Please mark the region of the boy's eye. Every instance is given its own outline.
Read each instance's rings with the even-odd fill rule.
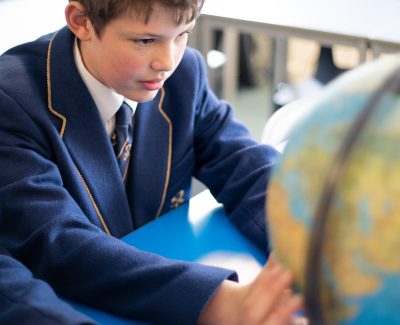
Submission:
[[[152,44],[154,41],[154,39],[136,39],[138,40],[134,40],[135,44],[142,46],[144,46]]]
[[[184,38],[189,36],[192,31],[190,30],[191,31],[187,31],[179,35],[178,38]]]

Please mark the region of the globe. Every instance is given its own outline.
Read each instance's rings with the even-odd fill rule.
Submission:
[[[268,188],[266,216],[270,234],[272,249],[277,260],[293,272],[295,279],[295,287],[305,295],[305,312],[311,324],[363,325],[374,324],[400,324],[400,56],[391,56],[367,63],[347,72],[329,84],[313,102],[307,116],[290,135],[289,141],[273,172]]]

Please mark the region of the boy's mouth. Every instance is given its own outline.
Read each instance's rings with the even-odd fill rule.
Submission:
[[[141,83],[145,89],[150,91],[154,90],[158,90],[159,89],[163,86],[164,80],[162,79],[153,79],[155,80],[142,81]]]

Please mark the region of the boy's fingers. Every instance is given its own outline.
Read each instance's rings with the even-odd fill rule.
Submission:
[[[274,290],[273,292],[280,290],[283,292],[284,289],[290,289],[293,279],[291,273],[285,270],[280,264],[276,263],[272,266],[264,267],[253,283],[252,289],[250,294],[258,297],[265,296],[266,292],[270,293],[270,290]],[[280,286],[276,287],[277,284],[280,284]]]
[[[303,301],[301,297],[297,295],[291,296],[289,300],[287,300],[286,304],[278,307],[267,319],[264,323],[266,325],[280,325],[284,324],[291,325],[305,325],[308,323],[298,323],[296,317],[293,317],[293,314],[297,311],[301,309],[303,305]]]
[[[293,278],[289,272],[278,266],[277,266],[270,270],[265,269],[261,279],[253,283],[252,287],[246,299],[246,305],[249,306],[248,310],[251,310],[251,320],[260,323],[264,322],[270,315],[274,313],[275,309],[279,309],[282,305],[283,300],[285,303],[284,311],[287,305],[291,300],[292,296],[288,289]]]
[[[273,253],[270,253],[270,254],[267,261],[266,266],[266,268],[270,269],[271,268],[272,268],[278,264],[275,257]]]
[[[286,304],[288,300],[292,297],[292,290],[290,289],[285,289],[282,294],[278,302],[277,303],[277,304],[282,305]]]
[[[283,267],[278,263],[271,257],[258,275],[254,281],[255,287],[261,288],[268,284],[273,278],[277,276],[282,272],[283,272]]]
[[[293,317],[290,323],[290,325],[308,325],[308,319],[304,317]]]

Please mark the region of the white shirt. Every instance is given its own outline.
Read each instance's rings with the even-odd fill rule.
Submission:
[[[111,135],[115,128],[115,115],[124,100],[132,109],[134,114],[138,103],[126,98],[107,87],[91,75],[84,65],[82,59],[79,49],[77,39],[75,39],[74,46],[74,59],[79,73],[82,79],[89,91],[97,107],[108,135],[111,136]]]

